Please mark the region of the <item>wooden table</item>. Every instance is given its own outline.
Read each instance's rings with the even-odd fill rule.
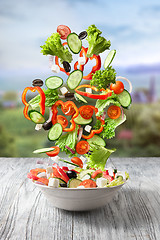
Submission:
[[[141,240],[155,239],[160,240],[160,158],[116,158],[112,160],[120,170],[127,170],[130,174],[131,180],[117,194],[111,203],[102,208],[88,212],[70,212],[54,208],[50,205],[40,191],[26,177],[27,172],[32,168],[35,168],[36,159],[26,158],[0,158],[0,178],[1,182],[0,187],[0,240],[10,239],[15,240],[22,240],[26,239],[31,240],[68,240],[72,239],[77,240],[81,239],[86,240],[108,240],[132,240],[136,239]]]

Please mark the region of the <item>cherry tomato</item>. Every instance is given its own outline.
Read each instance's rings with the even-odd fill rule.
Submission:
[[[120,81],[116,81],[116,84],[111,83],[110,88],[110,90],[113,90],[115,94],[121,94],[119,93],[123,92],[124,88],[124,84]]]
[[[57,156],[59,154],[60,150],[61,149],[57,146],[55,146],[51,148],[54,148],[54,150],[49,152],[46,152],[47,155],[51,157]]]
[[[74,157],[71,159],[71,163],[72,162],[76,164],[81,168],[83,168],[83,164],[82,160],[78,157]]]
[[[92,181],[94,180],[88,179],[83,181],[82,181],[79,186],[84,186],[86,188],[96,188],[97,187],[96,182]]]
[[[62,128],[66,128],[68,124],[68,122],[67,118],[61,115],[58,115],[57,118],[57,122],[61,124]]]
[[[79,108],[80,115],[85,119],[90,119],[92,117],[93,113],[93,108],[91,106],[87,105],[85,106],[83,106]]]
[[[95,178],[98,174],[102,174],[102,170],[99,169],[97,170],[96,171],[92,173],[91,178]]]
[[[83,140],[83,141],[78,142],[76,146],[76,151],[77,153],[82,155],[88,152],[90,147],[89,143],[88,142]]]
[[[110,117],[108,118],[115,119],[119,118],[121,114],[121,110],[120,107],[113,105],[109,107],[107,111],[108,116]]]
[[[62,25],[60,25],[57,27],[57,31],[60,35],[62,40],[63,38],[63,40],[66,39],[67,39],[67,37],[71,32],[70,28],[68,26]]]
[[[63,107],[62,105],[62,109],[61,107],[63,113],[66,115],[71,115],[75,114],[76,111],[75,110],[73,105],[69,103],[67,105],[66,103]]]

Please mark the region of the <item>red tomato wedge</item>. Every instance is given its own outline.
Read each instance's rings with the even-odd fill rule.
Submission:
[[[54,150],[49,152],[46,152],[47,155],[51,157],[57,156],[59,154],[60,150],[61,149],[57,146],[55,146],[51,148],[54,148]]]
[[[124,84],[120,81],[116,81],[116,84],[111,83],[110,88],[110,90],[113,90],[115,94],[121,94],[119,93],[123,92],[124,88]]]
[[[78,157],[74,157],[71,159],[71,163],[72,162],[76,164],[81,168],[83,168],[83,164],[82,160]]]
[[[91,178],[95,178],[98,174],[102,174],[102,170],[99,169],[97,170],[96,171],[92,173]]]
[[[108,118],[115,119],[119,118],[121,114],[121,110],[120,107],[113,105],[109,107],[107,111],[108,116],[110,117]]]
[[[78,142],[76,146],[76,151],[77,153],[82,155],[88,152],[90,147],[89,143],[88,142],[83,140],[83,141]]]
[[[75,114],[76,110],[75,112],[74,106],[70,103],[67,104],[67,103],[64,105],[63,106],[61,109],[64,114],[70,116],[68,115],[72,115]]]
[[[79,186],[84,186],[86,188],[96,188],[97,187],[96,182],[92,181],[94,180],[88,179],[83,181],[82,181]]]
[[[57,28],[57,31],[60,35],[62,40],[63,38],[63,40],[67,39],[67,37],[71,32],[70,28],[67,26],[63,25],[59,25]]]
[[[87,105],[80,107],[79,110],[81,116],[85,119],[90,119],[92,117],[93,113],[93,109],[90,105]]]
[[[68,123],[68,122],[67,118],[61,115],[57,115],[57,122],[60,123],[63,129],[67,127]]]

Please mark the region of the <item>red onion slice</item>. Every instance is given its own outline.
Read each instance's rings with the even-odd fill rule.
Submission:
[[[106,116],[106,112],[104,111],[102,116],[102,120],[105,120]]]
[[[83,132],[83,128],[81,128],[80,127],[79,132],[77,139],[77,144],[79,142],[82,137]]]
[[[75,151],[66,145],[65,148],[66,148],[73,154],[75,154]]]

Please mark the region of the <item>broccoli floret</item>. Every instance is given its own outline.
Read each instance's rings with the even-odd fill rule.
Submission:
[[[60,34],[58,33],[54,33],[49,37],[48,38],[46,42],[45,42],[46,44],[42,46],[39,46],[43,49],[40,51],[44,54],[42,55],[49,55],[58,56],[61,60],[61,62],[66,61],[70,63],[72,60],[72,55],[69,51],[68,48],[64,48],[64,46],[63,46],[60,38]]]
[[[89,26],[87,30],[86,29],[88,35],[86,40],[88,41],[89,45],[87,53],[87,57],[91,57],[93,54],[97,55],[103,52],[107,49],[109,49],[109,48],[111,44],[111,42],[106,40],[104,37],[100,36],[102,32],[98,29],[97,29],[95,25],[90,25],[92,26]]]

